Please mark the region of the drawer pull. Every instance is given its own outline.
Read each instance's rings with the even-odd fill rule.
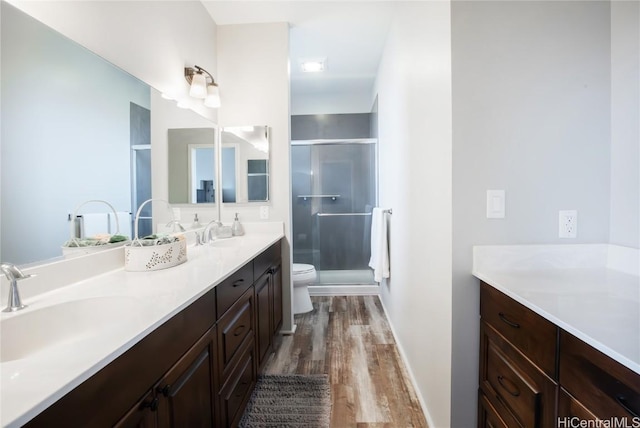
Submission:
[[[520,391],[514,383],[508,379],[498,374],[497,379],[500,385],[510,394],[515,397],[517,397],[520,395]],[[506,386],[505,383],[509,383],[509,387]]]
[[[238,287],[238,286],[242,285],[242,284],[244,281],[244,279],[240,279],[233,282],[232,286],[234,287]]]
[[[170,392],[170,385],[168,384],[163,387],[157,387],[156,391],[166,397],[168,397]]]
[[[158,409],[159,405],[159,399],[156,397],[155,397],[149,402],[144,402],[141,406],[144,410],[144,408],[148,408],[152,411],[156,411]]]
[[[517,323],[509,320],[505,315],[504,313],[500,312],[498,315],[501,320],[508,325],[514,328],[520,328],[520,324]]]
[[[235,337],[240,336],[243,332],[245,328],[245,325],[240,325],[235,329],[233,334],[234,336]]]
[[[636,418],[639,418],[640,416],[639,414],[630,408],[626,399],[623,395],[619,394],[615,396],[615,398],[617,403],[624,408],[624,410],[628,412],[631,415]]]

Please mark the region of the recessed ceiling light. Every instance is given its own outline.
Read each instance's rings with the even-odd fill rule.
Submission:
[[[311,60],[307,61],[303,61],[301,64],[301,68],[303,72],[321,72],[325,70],[325,60]]]

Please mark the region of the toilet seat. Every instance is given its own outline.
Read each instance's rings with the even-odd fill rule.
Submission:
[[[294,283],[294,285],[299,284],[307,284],[312,283],[316,281],[316,271],[313,265],[306,264],[294,263],[293,268],[292,278]]]

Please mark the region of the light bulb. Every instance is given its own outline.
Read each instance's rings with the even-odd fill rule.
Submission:
[[[221,103],[220,97],[219,90],[218,86],[214,84],[207,85],[207,95],[204,101],[205,106],[213,108],[217,108],[220,107]]]
[[[206,77],[201,73],[196,72],[192,77],[192,81],[189,93],[190,96],[197,98],[204,99],[207,95],[206,81]]]

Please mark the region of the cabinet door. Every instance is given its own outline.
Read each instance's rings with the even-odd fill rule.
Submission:
[[[210,428],[218,425],[215,401],[216,388],[214,375],[216,364],[216,353],[215,349],[216,337],[215,327],[213,327],[172,367],[158,384],[156,388],[156,392],[160,399],[158,424],[160,428],[168,427],[181,428]]]
[[[283,318],[282,310],[283,306],[282,301],[282,274],[281,265],[279,264],[271,270],[272,291],[273,301],[272,321],[273,335],[277,334],[280,327],[281,327]]]
[[[114,426],[116,428],[153,428],[157,427],[157,413],[159,400],[152,391],[149,391],[130,411],[126,413],[124,417],[117,422]]]
[[[272,302],[270,290],[270,274],[266,273],[255,283],[256,297],[257,325],[256,329],[257,333],[258,364],[261,368],[271,348],[272,330],[271,326],[272,308]]]

